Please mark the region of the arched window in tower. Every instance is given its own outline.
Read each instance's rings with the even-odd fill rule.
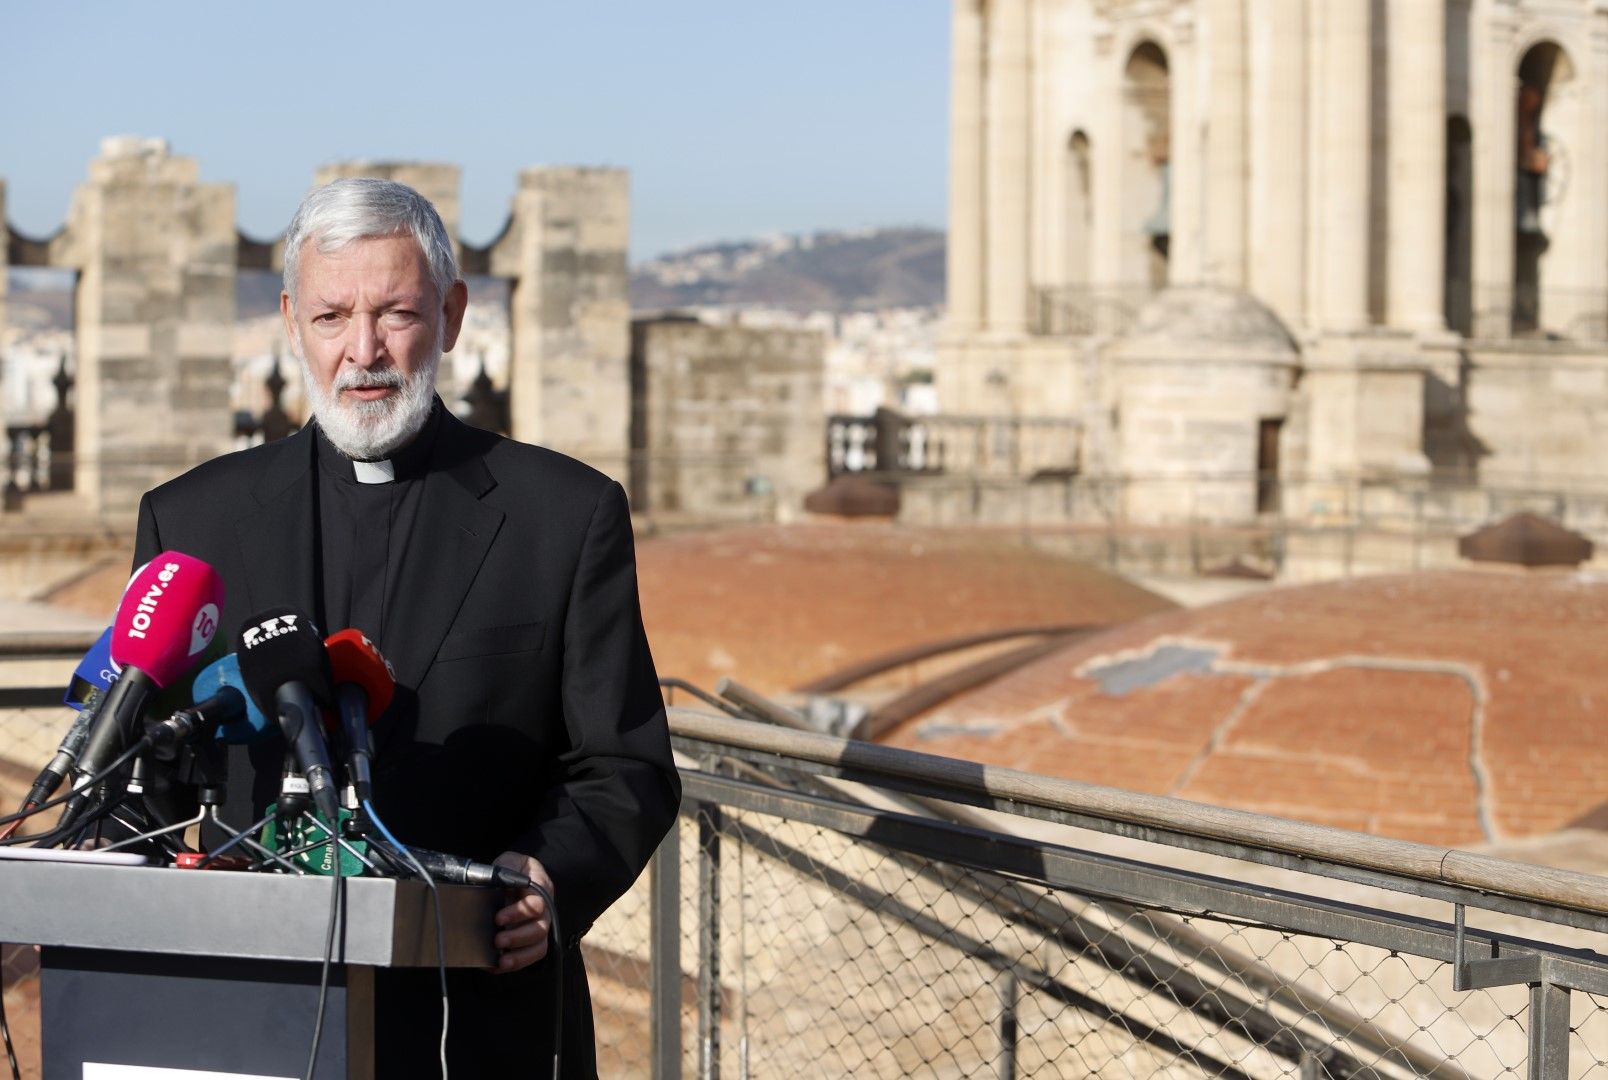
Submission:
[[[1515,335],[1541,332],[1565,312],[1569,298],[1559,292],[1548,265],[1557,230],[1556,209],[1567,189],[1571,151],[1566,112],[1559,99],[1566,95],[1575,71],[1566,53],[1553,42],[1540,42],[1529,49],[1520,62],[1515,102],[1516,117],[1513,298],[1512,330]]]
[[[1073,131],[1068,143],[1065,167],[1065,238],[1064,245],[1065,285],[1072,288],[1085,288],[1090,284],[1091,272],[1092,210],[1092,167],[1089,138],[1083,130]]]
[[[1170,184],[1170,77],[1166,54],[1156,43],[1147,40],[1138,45],[1129,56],[1124,72],[1123,105],[1124,154],[1122,187],[1124,247],[1123,270],[1125,282],[1159,288],[1167,284],[1171,229]]]

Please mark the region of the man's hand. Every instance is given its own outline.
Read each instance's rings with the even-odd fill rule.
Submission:
[[[548,952],[551,915],[544,900],[533,889],[509,890],[514,900],[496,913],[494,945],[500,952],[497,968],[499,974],[521,969],[539,961]],[[507,867],[523,874],[552,894],[554,886],[545,868],[535,858],[512,852],[504,852],[495,859],[495,865]]]

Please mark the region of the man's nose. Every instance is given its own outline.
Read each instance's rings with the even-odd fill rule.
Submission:
[[[370,368],[386,357],[384,338],[377,316],[365,314],[358,314],[353,317],[347,353],[349,361],[363,368]]]

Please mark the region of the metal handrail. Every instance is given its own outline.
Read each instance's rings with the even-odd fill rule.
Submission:
[[[1608,933],[1608,879],[1585,873],[1520,863],[1485,854],[1401,840],[1030,773],[677,708],[669,710],[672,737],[750,760],[832,775],[895,789],[1333,878],[1401,889],[1454,903]]]

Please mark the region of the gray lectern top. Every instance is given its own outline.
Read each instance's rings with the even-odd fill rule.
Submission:
[[[333,885],[330,877],[0,860],[0,941],[92,949],[314,962],[322,961]],[[335,962],[376,967],[432,967],[437,964],[435,921],[428,890],[422,882],[383,878],[345,878],[344,932],[336,937]],[[446,964],[451,967],[493,967],[497,959],[492,943],[494,913],[504,903],[501,889],[440,885]]]

